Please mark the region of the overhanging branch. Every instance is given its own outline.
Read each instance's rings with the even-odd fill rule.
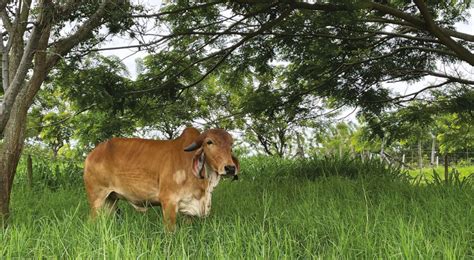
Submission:
[[[176,14],[197,9],[206,8],[208,8],[214,5],[227,2],[228,1],[222,0],[218,1],[216,1],[208,3],[197,5],[191,6],[184,8],[175,9],[175,10],[161,12],[153,14],[141,14],[131,15],[132,18],[158,18],[165,15]]]

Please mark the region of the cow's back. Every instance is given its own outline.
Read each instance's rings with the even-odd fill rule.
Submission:
[[[174,150],[171,141],[158,141],[134,138],[113,138],[105,142],[99,144],[88,156],[85,163],[86,171],[97,172],[107,169],[109,171],[137,168],[150,169],[156,169],[162,161],[166,160],[165,156]]]
[[[88,155],[85,162],[85,170],[93,172],[105,170],[105,169],[112,170],[139,168],[146,170],[160,169],[168,162],[175,162],[190,156],[189,153],[184,152],[184,147],[189,146],[200,133],[194,128],[188,128],[183,131],[181,136],[173,140],[154,140],[135,138],[113,138],[107,141],[101,143],[94,149]]]

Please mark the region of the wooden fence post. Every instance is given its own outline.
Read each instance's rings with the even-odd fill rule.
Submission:
[[[436,145],[436,138],[433,134],[432,136],[432,144],[431,155],[431,159],[430,161],[431,167],[434,167],[435,163],[435,159],[436,149],[435,151]]]
[[[27,158],[27,183],[29,188],[31,189],[33,186],[33,175],[32,162],[32,158],[30,154],[29,154]]]
[[[423,165],[423,160],[422,145],[421,138],[419,138],[418,141],[418,154],[419,160],[418,165],[420,170],[420,174],[422,173]]]

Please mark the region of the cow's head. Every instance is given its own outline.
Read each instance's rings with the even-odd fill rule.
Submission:
[[[240,166],[238,160],[232,153],[233,138],[229,133],[222,129],[210,129],[199,135],[195,141],[184,149],[186,152],[196,151],[193,160],[193,173],[199,178],[205,178],[205,166],[207,166],[209,170],[215,173],[219,176],[232,176],[237,180],[237,175],[240,169]]]

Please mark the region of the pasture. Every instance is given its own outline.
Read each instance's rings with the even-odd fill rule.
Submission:
[[[397,169],[385,166],[377,160],[362,162],[358,160],[331,157],[307,160],[284,160],[265,157],[242,159],[242,173],[239,181],[223,180],[214,192],[211,215],[206,219],[194,219],[191,223],[183,217],[179,217],[177,231],[172,234],[164,233],[161,210],[158,206],[145,213],[136,212],[127,204],[121,203],[122,214],[118,217],[102,217],[94,222],[88,221],[88,207],[80,173],[71,166],[51,166],[56,173],[67,172],[67,176],[61,175],[49,180],[36,179],[34,187],[30,189],[25,185],[24,166],[22,161],[13,191],[11,224],[0,233],[0,256],[8,258],[134,258],[157,259],[167,258],[180,259],[213,258],[229,259],[244,258],[260,259],[331,258],[435,258],[454,259],[474,257],[474,188],[470,182],[460,185],[415,184]],[[56,176],[46,172],[43,176]],[[42,171],[48,171],[43,164]]]
[[[33,1],[0,1],[1,60],[0,115],[0,259],[296,259],[455,259],[474,258],[474,32],[474,6],[471,1],[260,1],[250,0],[228,1],[61,1],[57,0]],[[113,206],[116,198],[126,198],[139,209],[147,205],[164,205],[165,218],[159,206],[140,214],[124,201],[119,203],[121,214],[90,219],[82,173],[85,167],[87,194],[94,209]],[[239,181],[224,180],[214,189],[210,215],[203,220],[174,215],[178,210],[193,215],[207,215],[211,206],[210,193],[220,176],[234,177],[241,167]],[[165,232],[163,221],[170,230],[176,228],[175,233]]]

